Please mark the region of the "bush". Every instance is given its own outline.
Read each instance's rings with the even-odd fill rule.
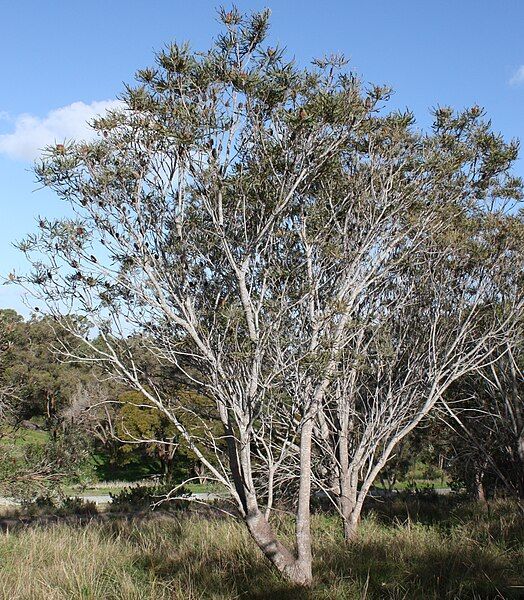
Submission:
[[[60,516],[75,515],[82,515],[86,516],[98,514],[98,510],[95,502],[77,497],[68,497],[63,499],[58,509],[58,513]]]
[[[112,508],[124,511],[145,510],[154,508],[160,502],[163,509],[177,509],[186,508],[189,503],[180,500],[163,502],[174,487],[170,485],[138,485],[125,488],[117,494],[110,494],[112,500],[111,507]],[[185,488],[181,488],[177,491],[176,496],[187,496],[191,493]]]
[[[24,500],[21,505],[22,513],[28,516],[51,515],[63,517],[66,516],[89,516],[99,514],[95,503],[78,497],[55,498],[50,495],[44,494],[37,497],[31,500]]]
[[[419,485],[415,480],[408,482],[405,489],[399,492],[400,496],[404,498],[412,496],[421,496],[430,498],[434,498],[437,496],[437,492],[435,490],[434,484],[426,483]]]
[[[23,513],[31,516],[54,513],[57,507],[56,502],[49,494],[43,494],[32,499],[24,498],[21,501],[21,508]]]

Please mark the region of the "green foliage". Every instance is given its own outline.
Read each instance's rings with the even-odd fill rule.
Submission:
[[[150,456],[144,455],[138,448],[133,452],[131,456],[127,452],[122,454],[120,444],[115,446],[115,451],[110,454],[106,452],[102,449],[93,453],[93,461],[95,476],[94,481],[102,481],[106,482],[115,481],[119,481],[134,482],[158,475],[161,470],[161,466],[158,461],[153,460]]]
[[[163,484],[165,485],[153,485],[149,486],[141,485],[125,488],[117,494],[111,493],[111,510],[119,511],[123,511],[145,510],[150,509],[157,505],[163,510],[170,509],[182,509],[187,507],[187,503],[181,500],[171,501],[165,500],[173,489],[172,485]],[[184,496],[190,492],[182,487],[176,490],[176,496]]]
[[[84,422],[76,423],[78,416],[69,407],[78,389],[99,378],[94,369],[63,362],[55,351],[67,344],[74,348],[76,342],[51,318],[35,316],[26,322],[14,310],[0,310],[0,389],[9,390],[10,396],[9,410],[0,426],[0,442],[6,450],[6,459],[0,469],[0,484],[6,493],[29,495],[42,486],[56,487],[60,482],[89,481],[97,478],[140,479],[147,475],[162,474],[166,479],[178,481],[190,471],[192,461],[185,445],[181,445],[169,420],[156,409],[136,406],[142,401],[134,391],[122,392],[122,387],[115,386],[114,399],[123,402],[115,417],[117,433],[125,443],[119,443],[107,436],[103,444],[95,430],[87,431]],[[131,443],[132,438],[150,438],[159,441],[142,446]],[[79,450],[77,457],[67,450],[66,445]],[[35,470],[36,477],[30,482],[31,469]],[[8,426],[23,423],[11,431]],[[58,470],[52,473],[52,464]]]
[[[13,417],[24,419],[42,415],[49,420],[49,426],[56,425],[57,412],[68,403],[79,382],[89,377],[88,370],[62,361],[56,352],[65,342],[73,348],[79,345],[52,318],[35,316],[26,322],[13,309],[0,310],[0,340],[4,347],[0,355],[0,385],[9,389],[16,400],[13,404]]]
[[[92,478],[91,455],[90,443],[84,437],[69,433],[61,433],[49,439],[41,439],[36,443],[21,443],[15,436],[13,441],[5,440],[1,447],[3,454],[3,459],[0,463],[0,495],[10,496],[21,499],[30,499],[43,494],[59,494],[62,486],[67,483],[78,483]]]
[[[40,516],[48,516],[53,515],[58,517],[77,516],[93,516],[99,513],[95,503],[78,497],[59,497],[43,494],[31,499],[24,499],[21,504],[21,515],[31,517]]]
[[[191,465],[191,458],[185,445],[181,443],[180,436],[171,420],[157,407],[138,392],[128,391],[120,395],[118,400],[121,404],[116,420],[116,434],[123,443],[120,449],[122,465],[148,463],[160,473],[166,482],[180,481],[184,477],[188,476]]]

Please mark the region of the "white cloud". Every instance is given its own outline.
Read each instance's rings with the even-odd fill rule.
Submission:
[[[72,139],[89,141],[94,138],[95,134],[88,124],[93,118],[109,109],[117,108],[121,103],[117,100],[107,100],[103,101],[95,101],[89,104],[79,101],[63,107],[50,111],[43,119],[29,114],[22,114],[14,119],[14,131],[0,136],[0,153],[13,158],[31,161],[37,158],[43,148],[54,143]]]
[[[516,85],[523,84],[524,82],[524,65],[521,65],[515,72],[511,78],[510,77],[509,84],[512,85]]]

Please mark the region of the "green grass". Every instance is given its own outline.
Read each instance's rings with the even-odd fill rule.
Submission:
[[[0,445],[12,445],[20,447],[30,444],[35,444],[44,445],[49,439],[49,435],[47,431],[26,429],[21,429],[14,432],[6,432],[5,435],[0,437]]]
[[[101,496],[111,494],[117,494],[125,488],[147,485],[154,485],[154,482],[146,479],[135,482],[119,481],[111,482],[113,481],[99,482],[91,485],[85,486],[76,485],[64,487],[64,494],[68,496]],[[202,484],[196,483],[189,483],[183,487],[193,493],[209,493],[223,494],[227,491],[224,486],[211,483]]]
[[[189,483],[184,486],[184,488],[193,493],[205,493],[228,494],[227,489],[222,485],[214,483],[202,483],[204,484],[196,483]]]
[[[417,488],[421,490],[429,488],[440,489],[444,489],[449,488],[449,482],[445,480],[439,479],[430,479],[418,478],[416,479],[396,482],[393,486],[394,490],[400,491],[410,489],[415,483]],[[378,479],[374,484],[374,487],[381,489],[385,489],[385,488]]]
[[[254,546],[244,527],[231,519],[207,519],[197,515],[149,515],[127,520],[116,518],[82,525],[60,524],[15,529],[0,536],[0,599],[100,600],[189,600],[204,599],[303,600],[404,599],[409,600],[518,598],[520,589],[512,587],[524,584],[524,542],[522,538],[522,518],[511,504],[504,502],[493,503],[488,510],[458,503],[437,507],[432,525],[425,512],[398,502],[386,512],[377,508],[366,517],[356,542],[348,547],[343,541],[338,520],[332,516],[314,515],[315,586],[311,591],[295,590],[279,578]],[[291,537],[293,523],[284,518],[276,523],[284,537]]]

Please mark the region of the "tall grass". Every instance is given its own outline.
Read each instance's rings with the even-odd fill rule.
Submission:
[[[185,515],[145,515],[127,519],[116,517],[76,525],[62,523],[9,530],[0,535],[0,599],[103,600],[188,600],[205,599],[228,600],[238,598],[287,600],[417,599],[520,598],[524,589],[512,586],[524,585],[524,544],[521,518],[509,503],[497,503],[487,510],[469,506],[456,508],[433,524],[412,518],[413,508],[398,506],[394,516],[384,511],[376,511],[365,518],[357,541],[351,546],[343,545],[339,523],[332,517],[317,514],[314,519],[315,545],[315,587],[309,592],[291,589],[273,572],[254,546],[242,525],[232,520]],[[291,536],[291,522],[283,518],[277,524],[283,535]]]

